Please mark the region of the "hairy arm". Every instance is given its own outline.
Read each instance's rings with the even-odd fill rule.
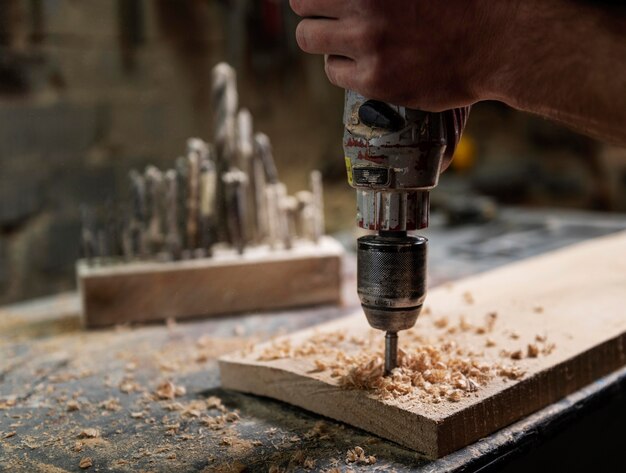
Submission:
[[[333,84],[356,91],[368,97],[424,110],[437,111],[467,105],[483,100],[499,100],[513,107],[559,121],[577,130],[608,141],[626,144],[626,11],[623,7],[571,0],[523,0],[496,2],[484,0],[448,0],[444,2],[423,0],[291,0],[293,10],[304,18],[297,28],[297,39],[301,48],[307,52],[326,55],[326,73]]]

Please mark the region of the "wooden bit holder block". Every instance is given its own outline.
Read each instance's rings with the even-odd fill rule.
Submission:
[[[369,328],[362,313],[287,336],[220,359],[221,380],[225,388],[271,397],[355,426],[415,450],[429,458],[437,458],[463,447],[556,401],[626,364],[626,232],[583,243],[442,286],[430,292],[427,298],[428,309],[420,317],[415,328],[400,334],[401,372],[395,371],[392,379],[382,377],[382,334]]]
[[[341,260],[344,250],[336,240],[326,236],[317,243],[299,242],[290,250],[272,250],[262,247],[251,247],[241,256],[230,250],[216,253],[212,258],[169,262],[132,262],[99,266],[80,260],[77,265],[78,284],[81,298],[84,325],[89,328],[110,326],[117,324],[163,321],[169,318],[181,319],[324,304],[338,304],[341,297]]]

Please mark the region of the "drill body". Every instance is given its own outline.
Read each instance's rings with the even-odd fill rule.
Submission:
[[[344,114],[344,150],[349,184],[357,190],[357,225],[378,233],[359,238],[357,250],[357,290],[367,319],[372,327],[386,332],[385,357],[385,373],[389,374],[397,365],[397,332],[413,327],[421,310],[426,294],[427,239],[406,233],[429,226],[429,192],[436,186],[444,165],[451,159],[466,122],[469,107],[437,113],[414,110],[368,99],[352,91],[346,91]]]

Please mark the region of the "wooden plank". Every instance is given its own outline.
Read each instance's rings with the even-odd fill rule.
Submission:
[[[402,332],[400,344],[405,353],[403,369],[409,380],[397,374],[392,386],[408,386],[407,394],[401,395],[375,387],[381,380],[381,362],[382,334],[369,329],[361,313],[260,345],[251,350],[226,356],[220,360],[222,383],[226,388],[275,398],[363,429],[413,449],[430,458],[437,458],[471,443],[567,395],[626,364],[626,233],[593,240],[462,280],[431,291],[427,298],[428,308],[411,331]],[[478,386],[441,382],[436,375],[465,373],[471,379],[482,378],[464,367],[463,363],[475,364],[486,371]],[[354,376],[362,375],[367,362],[374,373],[365,385],[373,389],[352,388]],[[432,366],[442,353],[443,366]],[[423,383],[424,377],[433,381],[430,385]]]
[[[152,262],[131,263],[112,266],[90,266],[81,261],[77,268],[84,326],[99,327],[132,322],[150,322],[174,318],[178,319],[324,304],[335,304],[341,300],[341,259],[343,252],[341,245],[331,237],[324,237],[318,244],[304,242],[289,250],[271,251],[267,249],[252,248],[240,256],[232,252],[217,255],[209,259],[179,261],[166,263]]]

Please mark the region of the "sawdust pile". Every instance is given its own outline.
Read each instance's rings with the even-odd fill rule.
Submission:
[[[382,341],[379,332],[372,330],[363,337],[355,337],[342,332],[321,332],[298,344],[292,344],[289,339],[281,339],[271,344],[259,353],[257,360],[266,361],[290,358],[308,360],[312,366],[310,373],[326,373],[342,388],[367,390],[382,399],[392,399],[408,397],[435,403],[446,401],[457,402],[477,392],[495,379],[510,380],[520,380],[526,372],[517,361],[550,354],[554,348],[554,344],[548,344],[544,337],[538,336],[535,341],[524,346],[524,350],[492,350],[489,357],[478,346],[484,346],[486,350],[497,345],[488,335],[493,332],[498,314],[492,312],[487,314],[482,325],[471,325],[462,315],[456,324],[451,324],[446,317],[434,318],[431,323],[440,332],[438,337],[426,339],[414,330],[403,332],[405,349],[399,351],[399,367],[394,370],[391,376],[384,377],[384,359]],[[463,338],[450,340],[450,334],[461,333],[474,339],[466,348],[462,343]],[[510,336],[510,340],[518,340],[520,336]],[[484,338],[480,344],[480,337]]]

